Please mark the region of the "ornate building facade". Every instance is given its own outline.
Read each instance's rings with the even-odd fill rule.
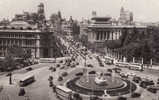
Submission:
[[[145,29],[147,29],[146,26],[142,26],[128,25],[119,25],[112,23],[111,17],[94,17],[92,18],[92,22],[88,27],[88,41],[92,42],[93,43],[103,43],[108,40],[116,40],[120,39],[121,35],[122,37],[123,32],[125,32],[126,30],[127,34],[128,34],[132,33],[134,28],[138,31],[140,31],[140,33],[144,33],[142,34],[146,33],[147,30]]]
[[[5,26],[1,26],[0,29],[0,56],[4,56],[8,53],[8,49],[14,46],[17,46],[23,48],[25,50],[31,50],[32,54],[33,57],[38,58],[52,57],[52,51],[53,45],[51,44],[51,40],[52,32],[47,32],[39,30],[38,29],[36,26],[31,25],[26,22],[22,21],[15,21],[10,24],[11,25]]]

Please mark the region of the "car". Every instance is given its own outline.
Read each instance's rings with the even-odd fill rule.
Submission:
[[[90,71],[89,74],[96,74],[96,71]]]
[[[51,71],[54,72],[56,71],[56,68],[53,67]]]
[[[74,75],[78,76],[83,76],[83,72],[79,72]]]
[[[32,71],[34,69],[31,67],[26,68],[27,71]]]
[[[150,85],[154,85],[154,84],[153,80],[146,79],[142,79],[141,83],[140,84],[141,87],[145,88]]]
[[[60,75],[58,78],[58,81],[62,81],[63,79],[62,75],[61,77]]]
[[[120,98],[119,96],[117,100],[127,100],[127,98],[125,97],[120,96]]]
[[[60,64],[57,64],[56,66],[57,68],[60,67]]]
[[[26,93],[24,88],[20,88],[18,95],[20,96],[24,96],[25,94]]]
[[[104,76],[110,76],[111,78],[112,74],[110,72],[106,72],[105,74],[104,72]]]
[[[49,66],[49,70],[52,70],[53,69],[52,65],[50,68]]]
[[[63,60],[62,60],[58,63],[63,63]]]
[[[157,93],[157,91],[158,89],[153,86],[149,86],[151,87],[147,87],[147,90],[152,93]]]
[[[74,68],[77,66],[74,64],[73,64],[69,67]]]
[[[134,76],[132,80],[136,83],[138,83],[142,81],[141,77],[137,76]]]
[[[65,67],[66,66],[61,66],[60,69],[64,69]]]
[[[138,98],[142,95],[139,93],[135,92],[131,94],[131,97],[134,98]]]
[[[157,80],[157,84],[159,84],[159,77]]]
[[[64,77],[68,75],[68,73],[66,72],[64,72],[60,75]]]
[[[108,72],[112,72],[112,69],[107,69]]]
[[[92,64],[88,64],[87,67],[89,67],[93,68],[93,65]]]
[[[119,73],[123,70],[119,68],[113,68],[112,70],[116,71],[115,72],[115,73]]]
[[[129,75],[125,73],[120,73],[119,75],[123,78],[128,78]]]

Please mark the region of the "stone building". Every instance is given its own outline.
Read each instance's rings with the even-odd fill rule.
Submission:
[[[112,40],[116,40],[120,39],[121,35],[122,37],[123,32],[126,32],[128,34],[132,33],[134,28],[138,31],[141,31],[138,33],[143,33],[144,35],[147,31],[146,28],[147,30],[146,26],[142,26],[128,25],[114,25],[112,22],[111,17],[94,17],[92,18],[92,22],[88,27],[88,41],[92,42],[93,43],[103,44],[105,41]]]
[[[29,49],[30,51],[31,49],[32,55],[33,57],[38,58],[52,57],[52,52],[53,44],[51,43],[52,39],[51,41],[52,32],[48,32],[39,30],[36,25],[31,25],[28,23],[24,21],[13,21],[7,26],[0,26],[0,56],[4,57],[7,53],[9,48],[15,45],[24,49],[25,50]]]

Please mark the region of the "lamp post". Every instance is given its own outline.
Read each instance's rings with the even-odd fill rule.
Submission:
[[[10,72],[9,75],[9,83],[11,86],[12,82],[12,72]]]

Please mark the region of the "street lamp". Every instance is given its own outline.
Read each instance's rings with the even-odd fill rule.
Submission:
[[[9,83],[11,86],[12,82],[12,72],[11,72],[7,75],[9,75]]]

